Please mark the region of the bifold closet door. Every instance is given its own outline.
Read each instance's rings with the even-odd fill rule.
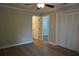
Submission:
[[[57,16],[57,20],[56,23],[57,21],[56,30],[56,40],[58,45],[66,48],[74,50],[79,52],[79,12],[69,12],[71,13],[66,13],[60,14]]]
[[[72,43],[73,39],[72,41],[74,35],[73,32],[73,24],[74,26],[73,22],[73,18],[72,20],[73,16],[72,13],[65,13],[65,17],[66,17],[65,21],[66,19],[65,23],[66,21],[65,26],[65,47],[69,49],[73,49],[72,47]],[[74,43],[74,42],[73,41],[73,43]]]
[[[73,12],[73,21],[74,25],[73,28],[74,26],[73,31],[73,35],[74,33],[72,41],[72,46],[73,50],[75,50],[79,52],[79,11],[75,12]]]
[[[63,47],[67,48],[72,49],[72,44],[71,44],[73,36],[72,31],[73,31],[73,27],[72,14],[70,13],[65,13],[63,14],[59,14],[59,16],[57,18],[57,34],[56,32],[57,36],[57,44]]]
[[[65,32],[65,28],[66,24],[65,26],[66,22],[66,18],[64,14],[62,15],[61,13],[59,16],[58,23],[58,27],[57,25],[58,29],[58,39],[57,37],[58,41],[58,45],[61,45],[59,46],[65,47],[65,43],[66,39],[65,36],[66,36]]]

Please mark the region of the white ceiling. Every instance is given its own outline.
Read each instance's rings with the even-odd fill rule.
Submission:
[[[60,8],[60,7],[70,4],[68,3],[64,3],[66,4],[62,3],[52,3],[49,5],[54,5],[56,7],[52,8],[48,7],[42,8],[38,10],[37,7],[35,7],[31,5],[23,5],[26,3],[2,3],[1,5],[0,3],[1,6],[5,6],[17,8],[25,10],[29,12],[41,14],[39,13],[45,13],[50,12],[56,9],[56,8]]]

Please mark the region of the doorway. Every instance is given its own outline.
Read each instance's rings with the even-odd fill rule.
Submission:
[[[44,43],[44,41],[48,41],[48,37],[49,27],[48,23],[49,25],[49,16],[48,15],[46,16],[41,16],[43,17],[37,16],[33,16],[32,19],[32,33],[33,43],[37,46],[41,46],[42,43]]]
[[[46,16],[42,16],[42,38],[44,41],[48,41],[48,37],[49,27],[49,16],[47,14]]]

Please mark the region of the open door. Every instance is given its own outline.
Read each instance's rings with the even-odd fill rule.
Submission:
[[[32,32],[33,36],[32,34],[33,40],[33,42],[35,46],[40,47],[42,43],[41,39],[40,36],[41,38],[40,27],[41,27],[40,24],[40,16],[33,16],[32,19]]]

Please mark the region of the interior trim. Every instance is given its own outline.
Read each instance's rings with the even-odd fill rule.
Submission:
[[[16,44],[8,45],[9,46],[0,47],[0,49],[2,49],[12,47],[24,44],[32,43],[32,41],[28,41],[30,42],[25,42]]]
[[[32,13],[38,15],[38,14],[27,9],[24,9],[11,6],[4,5],[0,5],[0,6],[9,8],[19,10],[25,12]]]
[[[58,45],[56,43],[49,42],[47,43],[54,45]]]

